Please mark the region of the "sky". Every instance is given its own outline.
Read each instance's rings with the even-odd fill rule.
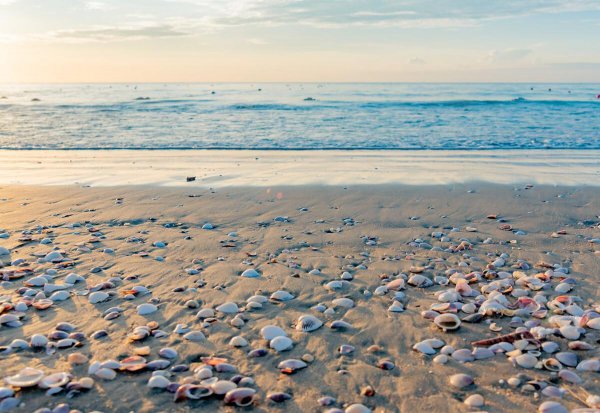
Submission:
[[[478,82],[600,82],[600,0],[92,0],[0,0],[0,82],[310,82],[342,82],[353,81],[376,82]]]

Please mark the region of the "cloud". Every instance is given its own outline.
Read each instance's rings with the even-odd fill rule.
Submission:
[[[136,40],[155,38],[167,38],[187,36],[191,34],[178,28],[165,24],[159,25],[150,25],[135,27],[121,27],[101,26],[93,27],[88,29],[72,30],[61,30],[49,33],[45,37],[50,40],[61,40],[79,42],[93,41],[98,42]]]
[[[518,48],[514,49],[510,49],[498,50],[492,50],[489,52],[484,60],[495,63],[504,62],[513,62],[520,61],[533,55],[533,50],[529,49],[520,49]]]
[[[88,1],[84,4],[87,9],[101,11],[105,11],[113,9],[113,6],[112,6],[105,2],[99,1]]]
[[[413,58],[409,58],[407,62],[412,65],[422,65],[426,64],[426,61],[418,57],[411,57]]]

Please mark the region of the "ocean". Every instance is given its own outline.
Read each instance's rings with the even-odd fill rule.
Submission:
[[[518,149],[600,149],[600,84],[531,84],[525,83],[479,84],[391,83],[320,84],[316,83],[154,84],[0,84],[0,149],[291,149],[300,150],[323,149],[385,149],[394,150],[417,149],[446,150]]]

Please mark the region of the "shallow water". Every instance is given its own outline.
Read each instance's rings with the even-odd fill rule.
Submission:
[[[0,85],[0,132],[0,149],[97,149],[137,148],[156,149],[217,148],[240,149],[499,149],[600,149],[600,84],[245,84],[139,84]]]

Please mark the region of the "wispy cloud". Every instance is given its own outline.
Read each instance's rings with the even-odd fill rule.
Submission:
[[[190,34],[178,28],[165,24],[160,25],[150,25],[135,27],[120,27],[100,26],[87,29],[75,30],[61,30],[49,33],[45,37],[49,40],[55,39],[76,42],[82,42],[93,41],[97,42],[116,41],[137,40],[153,38],[164,38],[188,36]]]

